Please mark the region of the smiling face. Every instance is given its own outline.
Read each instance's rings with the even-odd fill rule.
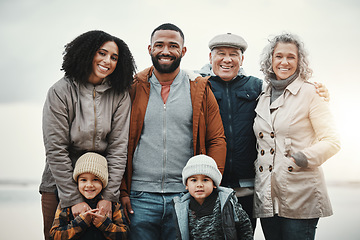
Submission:
[[[169,73],[178,72],[181,59],[186,53],[186,49],[183,45],[183,40],[179,32],[171,30],[157,30],[154,34],[151,40],[151,45],[148,46],[148,50],[150,55],[151,55],[152,61],[156,71],[160,73]]]
[[[81,194],[87,199],[92,199],[98,195],[102,190],[103,186],[101,181],[98,177],[93,174],[89,173],[84,173],[78,176],[78,188]]]
[[[104,78],[111,74],[115,69],[117,64],[118,58],[119,53],[117,44],[116,43],[112,41],[108,41],[103,44],[98,50],[95,54],[92,64],[92,72],[89,77],[89,82],[95,85],[99,84],[102,82]]]
[[[279,42],[274,49],[273,55],[272,58],[272,67],[275,74],[277,80],[282,80],[286,79],[295,73],[297,69],[298,63],[298,49],[296,45],[292,43],[285,43]]]
[[[229,47],[217,47],[211,51],[209,56],[210,60],[210,62],[212,65],[213,72],[223,80],[225,81],[229,81],[235,78],[237,75],[244,58],[240,49]]]
[[[212,193],[214,188],[216,188],[211,178],[205,175],[199,175],[201,174],[197,175],[194,175],[189,177],[186,182],[186,188],[189,192],[200,205],[202,205],[206,198]]]

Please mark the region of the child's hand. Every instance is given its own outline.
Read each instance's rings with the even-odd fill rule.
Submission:
[[[107,217],[105,211],[103,207],[101,207],[99,211],[99,209],[93,209],[97,211],[95,211],[91,213],[92,217],[92,221],[93,225],[97,227],[103,222],[104,222]]]
[[[103,199],[98,202],[97,207],[99,209],[103,208],[103,210],[106,216],[110,218],[111,220],[112,218],[112,202],[107,200],[106,200]]]
[[[90,223],[91,223],[93,219],[93,215],[91,215],[99,209],[93,209],[87,210],[86,206],[84,206],[80,214],[85,220],[88,225],[90,225]]]

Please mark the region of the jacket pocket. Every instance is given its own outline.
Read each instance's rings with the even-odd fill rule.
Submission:
[[[290,172],[288,173],[297,172],[301,171],[301,167],[300,167],[294,162],[292,160],[290,157],[291,156],[286,155],[285,157],[284,155],[284,160],[285,164],[283,166],[283,170],[285,170],[285,172]]]
[[[303,199],[309,200],[314,193],[312,189],[316,182],[313,171],[308,168],[302,168],[296,165],[289,157],[283,156],[281,170],[276,180],[278,184],[281,194],[278,195],[281,196],[283,202],[291,209],[295,206],[300,207],[301,203],[307,202]]]
[[[257,99],[258,95],[255,91],[236,91],[236,95],[237,97],[242,99],[245,100],[249,101],[253,101]]]
[[[145,193],[142,191],[131,191],[130,194],[130,199],[135,198],[139,198]]]

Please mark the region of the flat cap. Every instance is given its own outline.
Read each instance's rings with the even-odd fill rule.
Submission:
[[[217,47],[231,47],[240,49],[243,53],[247,49],[248,45],[246,41],[240,36],[234,34],[228,33],[227,34],[223,34],[215,36],[215,37],[210,40],[209,45],[210,50],[212,50]]]

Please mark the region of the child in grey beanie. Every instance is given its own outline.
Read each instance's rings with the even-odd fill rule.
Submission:
[[[175,197],[173,201],[174,203],[175,216],[177,224],[177,239],[253,239],[253,233],[249,217],[238,202],[233,189],[220,186],[222,176],[214,160],[210,157],[206,155],[197,155],[189,159],[182,173],[183,182],[189,192],[181,197]]]

